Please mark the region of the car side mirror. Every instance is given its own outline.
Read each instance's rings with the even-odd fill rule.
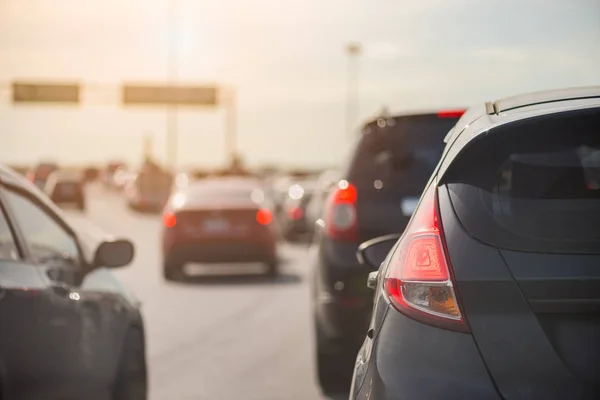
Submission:
[[[384,236],[378,237],[362,243],[358,248],[357,254],[357,258],[360,264],[369,266],[374,269],[379,269],[379,266],[383,263],[387,256],[401,236],[401,234],[390,234]]]
[[[134,257],[135,250],[132,242],[126,239],[117,239],[115,240],[109,240],[101,243],[96,250],[94,258],[93,268],[99,268],[103,267],[112,269],[115,268],[119,268],[127,265],[131,263]]]

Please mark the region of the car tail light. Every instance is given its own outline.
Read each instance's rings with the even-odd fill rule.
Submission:
[[[459,118],[465,113],[465,109],[458,109],[454,110],[444,110],[437,113],[438,117],[443,118]]]
[[[289,209],[288,210],[288,217],[293,220],[299,220],[302,218],[303,214],[303,212],[301,208],[296,206]]]
[[[446,252],[443,231],[439,217],[436,185],[432,184],[424,194],[418,207],[403,235],[400,243],[390,258],[384,277],[385,291],[393,306],[400,312],[420,321],[445,328],[464,332],[469,331],[460,309],[453,283],[452,269]]]
[[[358,235],[357,212],[356,208],[357,200],[357,190],[354,185],[344,180],[341,180],[330,196],[328,202],[325,217],[325,223],[327,234],[333,239],[344,241],[354,241],[358,240]]]
[[[176,225],[177,219],[175,214],[171,212],[165,212],[163,215],[163,222],[164,226],[168,228],[172,228]]]
[[[262,225],[269,225],[272,221],[272,213],[267,209],[261,209],[257,211],[256,218],[257,222]]]

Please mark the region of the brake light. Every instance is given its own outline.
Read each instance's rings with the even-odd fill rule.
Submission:
[[[401,240],[400,244],[390,259],[384,277],[385,291],[392,305],[400,312],[419,321],[449,329],[468,332],[468,328],[461,313],[453,283],[452,270],[447,255],[441,222],[439,216],[436,184],[432,184],[426,191]]]
[[[176,224],[176,216],[174,213],[170,212],[165,212],[163,215],[163,222],[165,227],[169,228],[173,228]]]
[[[465,113],[465,109],[458,109],[454,110],[444,110],[437,113],[438,117],[443,118],[459,118]]]
[[[296,206],[289,209],[288,210],[288,215],[290,219],[295,220],[299,220],[302,218],[303,214],[303,212],[301,208]]]
[[[268,225],[270,224],[272,220],[272,216],[271,212],[267,209],[261,209],[257,211],[256,218],[257,222],[262,225]]]
[[[327,210],[325,217],[326,230],[329,236],[333,239],[344,241],[358,241],[358,235],[357,212],[356,208],[357,198],[357,190],[355,186],[345,180],[341,180],[332,193],[329,198]]]

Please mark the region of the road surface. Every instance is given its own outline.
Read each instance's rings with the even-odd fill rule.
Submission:
[[[160,216],[139,214],[128,210],[123,199],[117,193],[108,193],[97,187],[91,187],[88,194],[88,208],[85,214],[68,210],[69,217],[78,222],[95,226],[109,233],[129,238],[136,244],[136,256],[133,265],[114,272],[141,299],[147,332],[147,353],[149,368],[151,400],[222,399],[269,400],[323,400],[315,379],[313,336],[308,279],[310,273],[307,261],[307,247],[300,245],[282,244],[280,251],[284,260],[281,275],[274,280],[264,278],[259,274],[232,275],[216,277],[207,276],[189,283],[167,283],[162,279],[160,256]],[[342,394],[336,398],[348,398]]]

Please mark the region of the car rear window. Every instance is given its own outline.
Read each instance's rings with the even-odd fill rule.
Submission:
[[[531,119],[493,129],[486,135],[471,143],[451,166],[446,177],[453,205],[462,224],[474,236],[482,241],[500,248],[539,252],[578,253],[600,253],[600,109],[594,109]]]
[[[385,119],[366,125],[350,162],[349,173],[349,179],[360,189],[381,189],[383,183],[388,187],[399,187],[408,181],[419,182],[416,186],[421,190],[435,168],[442,154],[445,144],[442,140],[459,119],[458,117],[439,117],[435,114],[425,114]]]

